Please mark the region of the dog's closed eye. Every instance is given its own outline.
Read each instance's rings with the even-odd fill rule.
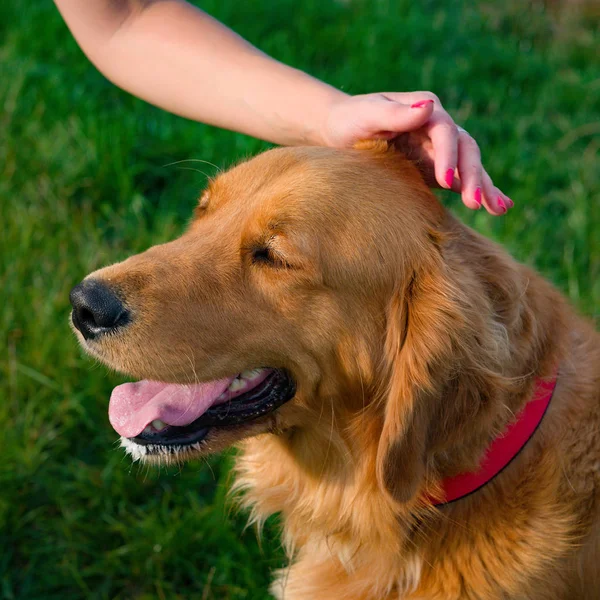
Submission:
[[[286,259],[284,255],[279,250],[274,242],[274,238],[271,238],[261,243],[251,247],[250,252],[252,263],[256,265],[274,268],[283,268],[288,269],[294,267]]]

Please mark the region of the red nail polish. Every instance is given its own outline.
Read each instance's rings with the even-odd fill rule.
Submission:
[[[479,187],[477,187],[474,194],[474,199],[478,206],[479,207],[481,206],[482,202],[481,194],[482,196],[481,188]]]
[[[410,106],[410,108],[419,108],[429,105],[427,104],[432,104],[434,101],[430,99],[428,100],[423,100],[415,103]]]
[[[505,214],[507,211],[506,205],[505,204],[501,197],[499,196],[497,199],[498,204],[501,209],[503,214]]]
[[[445,178],[445,184],[446,182],[448,188],[451,188],[454,180],[454,169],[449,169],[446,171]]]
[[[511,199],[507,197],[507,202],[508,208],[512,208],[514,207],[514,203]]]

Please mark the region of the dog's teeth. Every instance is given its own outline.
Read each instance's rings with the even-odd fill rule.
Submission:
[[[151,424],[154,429],[158,431],[161,431],[167,427],[167,424],[165,423],[161,420],[159,419],[155,419],[157,420],[153,420]]]
[[[255,378],[262,373],[263,369],[259,368],[256,369],[248,370],[242,372],[239,376],[239,377],[243,379],[250,380]]]
[[[242,379],[236,378],[231,383],[228,388],[228,390],[233,392],[238,391],[244,388],[246,384]]]

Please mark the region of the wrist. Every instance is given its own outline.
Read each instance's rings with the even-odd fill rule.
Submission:
[[[347,94],[325,83],[319,82],[323,87],[324,93],[320,101],[312,105],[318,107],[313,116],[312,125],[306,129],[304,139],[305,145],[336,147],[337,145],[331,136],[331,116],[336,110],[337,106],[348,98]]]

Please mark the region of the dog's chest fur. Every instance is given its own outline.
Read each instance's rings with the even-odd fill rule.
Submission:
[[[282,538],[290,559],[290,566],[277,572],[271,591],[277,599],[342,598],[361,600],[445,600],[513,598],[540,600],[571,597],[572,582],[567,574],[576,568],[569,557],[577,536],[578,522],[571,500],[557,503],[556,498],[566,497],[557,454],[544,449],[544,436],[528,448],[504,485],[491,487],[474,502],[469,501],[417,522],[394,514],[381,496],[374,478],[363,477],[359,482],[308,476],[285,450],[279,438],[268,435],[245,441],[237,462],[234,489],[243,493],[241,502],[251,512],[251,521],[260,524],[275,512],[282,515]],[[522,473],[533,460],[536,464],[535,477],[524,477]],[[497,493],[502,494],[503,509],[498,511]],[[518,487],[518,494],[511,494],[510,486]]]

